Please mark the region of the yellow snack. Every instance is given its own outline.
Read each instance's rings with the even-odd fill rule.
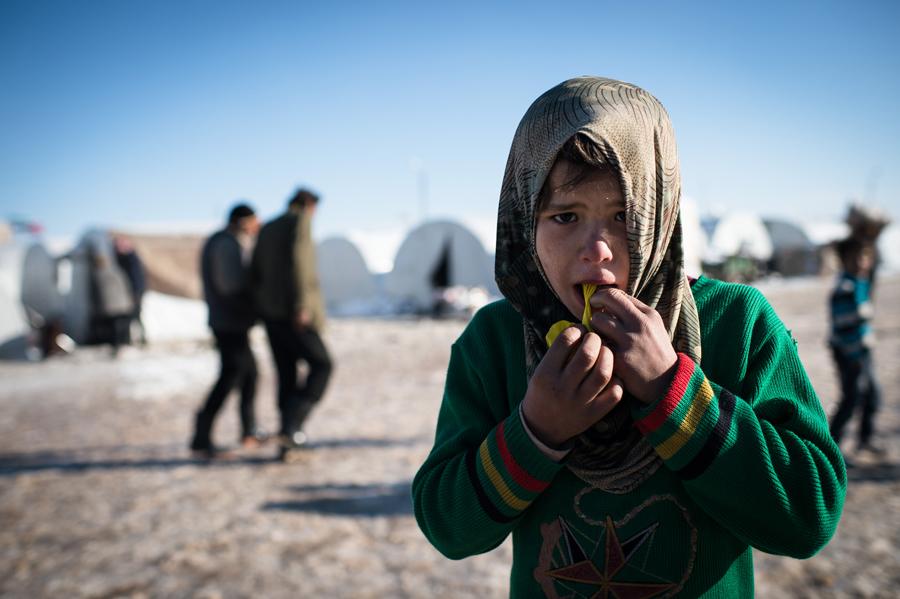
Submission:
[[[590,298],[596,290],[597,286],[594,284],[582,284],[585,305],[582,317],[582,324],[590,330],[590,320],[592,313],[590,303]],[[576,324],[566,320],[560,320],[552,325],[545,336],[545,340],[549,348],[561,332],[567,328]]]
[[[596,290],[597,286],[596,284],[583,284],[584,310],[582,316],[582,324],[589,329],[591,328],[590,321],[592,313],[590,302],[590,299]]]
[[[561,332],[567,328],[574,325],[575,323],[565,320],[560,320],[551,326],[548,332],[545,336],[545,340],[549,348]]]

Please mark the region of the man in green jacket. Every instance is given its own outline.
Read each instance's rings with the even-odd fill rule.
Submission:
[[[257,308],[264,322],[278,374],[278,403],[281,419],[282,459],[306,443],[307,438],[302,429],[304,422],[323,395],[332,371],[332,362],[320,334],[324,325],[325,312],[317,274],[314,245],[311,236],[311,222],[319,200],[317,195],[306,189],[298,189],[291,198],[286,212],[263,226],[259,234],[252,262],[254,289]],[[308,365],[308,374],[302,383],[297,380],[297,360],[304,360]]]

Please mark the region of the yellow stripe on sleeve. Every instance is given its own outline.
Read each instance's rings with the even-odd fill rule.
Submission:
[[[714,394],[708,380],[704,377],[703,381],[696,393],[692,402],[684,418],[679,425],[678,429],[667,439],[657,447],[658,454],[664,459],[668,460],[678,452],[688,441],[695,432],[698,425],[708,409]]]
[[[493,464],[488,447],[486,442],[481,444],[479,454],[482,465],[491,482],[497,490],[504,502],[510,507],[518,511],[524,510],[530,504],[515,495],[505,482],[502,477]]]

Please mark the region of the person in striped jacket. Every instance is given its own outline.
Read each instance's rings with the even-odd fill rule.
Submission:
[[[874,313],[871,297],[871,277],[875,264],[876,253],[873,245],[851,236],[837,244],[836,248],[842,269],[830,298],[831,332],[829,342],[840,379],[841,397],[838,407],[831,421],[830,430],[835,441],[840,443],[844,429],[856,409],[861,409],[861,415],[857,451],[867,451],[881,455],[884,449],[873,443],[874,421],[879,404],[880,393],[872,361],[873,336],[870,322]]]

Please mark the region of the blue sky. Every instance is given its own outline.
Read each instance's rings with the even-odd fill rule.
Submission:
[[[49,235],[76,235],[90,225],[127,226],[138,223],[219,222],[234,201],[247,198],[265,218],[279,213],[294,186],[308,184],[324,196],[316,227],[317,238],[351,229],[409,227],[424,216],[492,219],[511,138],[519,118],[533,99],[559,81],[581,74],[603,75],[636,83],[657,96],[669,110],[678,138],[685,192],[704,210],[750,209],[761,214],[813,220],[840,219],[851,196],[875,201],[900,220],[900,5],[894,2],[830,3],[517,2],[513,3],[343,3],[170,1],[3,1],[0,8],[0,218],[21,217],[41,222]],[[427,180],[425,206],[417,182]]]

